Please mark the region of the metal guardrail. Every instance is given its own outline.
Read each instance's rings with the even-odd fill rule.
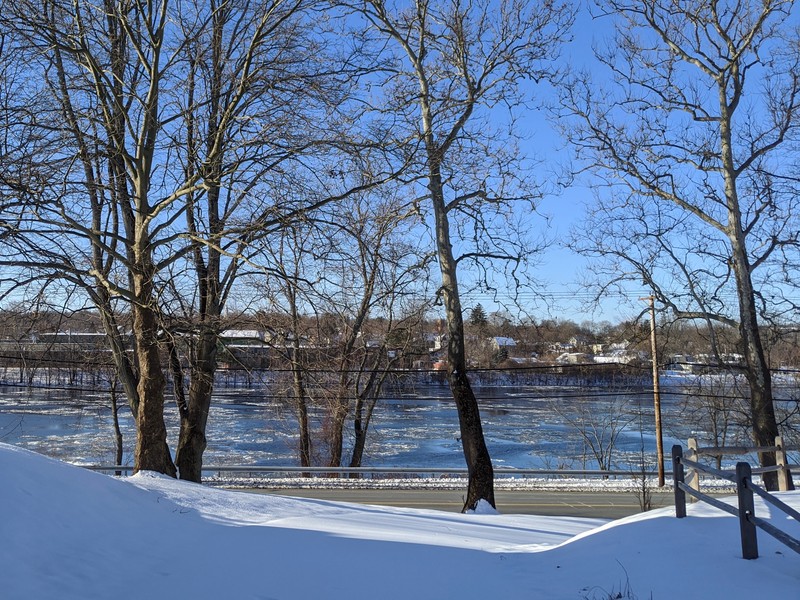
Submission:
[[[676,518],[686,518],[686,494],[737,517],[739,521],[743,559],[758,559],[757,528],[760,528],[794,551],[800,554],[800,541],[766,521],[755,515],[754,493],[800,523],[800,513],[751,481],[754,471],[747,462],[737,462],[735,472],[716,469],[686,458],[680,445],[674,445],[672,449],[675,506]],[[697,473],[701,471],[734,482],[737,489],[738,509],[700,492],[699,490],[685,483],[684,465],[690,467]],[[776,469],[764,468],[757,471],[768,472]]]
[[[210,465],[202,467],[203,473],[248,473],[269,474],[316,474],[321,475],[336,474],[347,475],[351,474],[372,475],[388,474],[409,475],[460,475],[465,477],[469,474],[466,468],[391,467],[309,467],[287,466],[249,466],[245,465],[221,466]],[[613,470],[578,470],[494,468],[494,474],[508,476],[512,475],[523,476],[600,477],[623,477],[642,476],[641,472]],[[132,473],[135,467],[128,465],[80,465],[90,470],[101,472],[113,472]],[[645,472],[643,476],[656,477],[657,472]]]

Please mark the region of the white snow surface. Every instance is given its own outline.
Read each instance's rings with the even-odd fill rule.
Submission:
[[[611,522],[595,519],[502,515],[484,506],[471,514],[380,507],[243,493],[183,482],[147,472],[124,480],[96,473],[0,443],[0,574],[0,597],[7,599],[291,599],[353,600],[358,599],[578,599],[637,598],[642,600],[800,598],[800,555],[759,531],[759,559],[742,560],[737,519],[710,506],[690,505],[688,519],[675,519],[672,509],[662,509]],[[756,514],[800,539],[800,524],[757,499]],[[800,509],[800,491],[779,494],[782,501]]]

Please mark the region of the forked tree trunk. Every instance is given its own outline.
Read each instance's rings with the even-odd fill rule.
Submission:
[[[370,423],[378,398],[380,386],[375,391],[370,384],[365,391],[357,394],[356,403],[354,409],[353,426],[354,440],[349,467],[361,467]],[[372,382],[376,380],[376,371],[374,370],[370,377]],[[356,474],[351,474],[352,478]],[[374,369],[378,368],[376,365]]]

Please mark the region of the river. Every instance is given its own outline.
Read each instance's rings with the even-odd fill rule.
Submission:
[[[656,458],[652,392],[642,387],[610,390],[597,387],[556,385],[533,386],[495,385],[476,387],[487,444],[495,466],[515,468],[597,468],[596,450],[609,447],[610,435],[616,435],[612,459],[615,468],[637,469],[643,462],[651,469]],[[108,391],[69,388],[49,389],[4,386],[0,388],[0,440],[67,461],[82,464],[114,464],[114,440]],[[377,404],[363,462],[363,466],[463,467],[456,410],[447,388],[440,385],[417,386],[412,393],[390,393]],[[268,396],[265,391],[241,385],[217,388],[209,420],[206,465],[297,465],[297,429],[292,410],[281,400]],[[666,453],[673,443],[685,443],[687,438],[698,433],[698,425],[685,417],[686,387],[681,381],[662,384],[661,400]],[[134,432],[130,411],[124,406],[120,412],[125,451],[123,464],[131,464]],[[169,404],[166,411],[170,445],[174,448],[178,420],[174,406]],[[325,427],[323,410],[312,413],[312,427],[319,432]]]

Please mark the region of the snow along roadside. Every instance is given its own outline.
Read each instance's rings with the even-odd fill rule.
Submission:
[[[313,477],[307,478],[279,477],[281,478],[213,476],[204,478],[204,483],[209,486],[236,489],[364,489],[454,490],[463,489],[467,486],[467,478],[453,477],[429,478],[361,478],[357,479]],[[495,479],[495,489],[513,491],[520,490],[589,492],[593,491],[629,493],[642,489],[643,483],[641,479],[630,478],[606,479],[597,478],[593,479],[563,478],[505,477]],[[703,479],[701,485],[701,491],[716,494],[735,494],[735,486],[725,480]],[[662,488],[658,488],[656,478],[647,478],[644,483],[651,493],[664,494],[673,494],[673,489],[670,481]]]

